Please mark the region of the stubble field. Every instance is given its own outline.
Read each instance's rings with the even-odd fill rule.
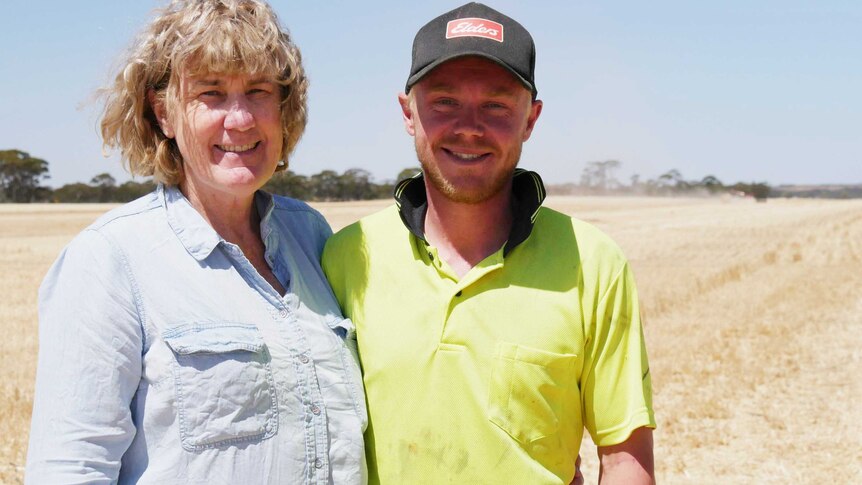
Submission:
[[[862,201],[772,200],[764,204],[737,199],[551,198],[545,204],[588,221],[609,233],[622,247],[631,261],[638,282],[652,372],[658,427],[655,434],[658,483],[862,483],[862,245]],[[112,206],[104,205],[7,205],[0,205],[0,321],[4,326],[0,347],[0,483],[21,483],[25,458],[37,351],[36,291],[41,280],[58,252],[74,235]],[[385,200],[372,202],[315,204],[336,229],[388,204]],[[596,483],[597,465],[594,449],[587,438],[582,452],[587,483]]]

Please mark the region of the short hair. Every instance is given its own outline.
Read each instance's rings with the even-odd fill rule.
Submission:
[[[104,149],[118,148],[132,175],[153,176],[156,181],[172,185],[180,183],[184,177],[182,157],[175,140],[166,137],[162,131],[148,96],[151,90],[169,112],[178,102],[179,77],[182,72],[192,75],[208,73],[271,75],[281,87],[281,112],[283,143],[281,170],[286,169],[288,157],[300,139],[307,123],[307,95],[308,81],[301,63],[301,55],[286,29],[280,26],[276,14],[269,5],[260,0],[174,0],[166,7],[157,11],[154,19],[142,32],[129,51],[121,69],[111,86],[103,90],[104,108],[101,124]]]

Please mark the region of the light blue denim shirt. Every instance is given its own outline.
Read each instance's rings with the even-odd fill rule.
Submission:
[[[367,420],[352,323],[344,318],[319,265],[319,256],[331,230],[321,215],[302,202],[259,192],[255,197],[268,264],[287,291],[282,297],[257,272],[238,247],[222,239],[175,187],[160,187],[151,194],[107,213],[73,240],[60,255],[43,282],[39,295],[39,361],[25,481],[34,484],[99,483],[208,484],[353,484],[366,482],[363,435]]]

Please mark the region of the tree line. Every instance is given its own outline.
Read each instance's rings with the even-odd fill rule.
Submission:
[[[548,192],[560,194],[603,195],[626,195],[671,196],[684,195],[688,196],[728,194],[753,197],[757,200],[765,200],[769,197],[779,195],[767,182],[738,182],[727,185],[711,174],[699,179],[688,180],[676,169],[670,170],[653,179],[642,179],[639,174],[630,175],[630,183],[626,184],[617,179],[616,174],[623,164],[617,160],[588,162],[583,170],[579,184],[566,184],[550,187]]]
[[[764,182],[739,182],[726,185],[713,175],[691,180],[687,179],[675,168],[653,179],[643,179],[638,175],[631,175],[628,183],[621,182],[615,175],[623,164],[616,160],[588,162],[582,172],[579,183],[547,185],[548,194],[565,195],[643,195],[656,196],[733,194],[749,196],[759,200],[777,196],[842,197],[862,197],[862,187],[857,191],[848,189],[831,195],[822,191],[791,192],[773,188]],[[78,182],[64,185],[55,189],[42,185],[49,177],[49,163],[22,150],[0,150],[0,202],[97,202],[118,203],[131,201],[153,190],[154,184],[151,180],[129,181],[120,184],[108,173],[97,174],[87,183]],[[402,169],[394,179],[378,183],[366,169],[352,168],[340,173],[333,170],[324,170],[314,175],[306,176],[287,171],[275,175],[263,188],[269,192],[310,201],[337,201],[383,199],[391,197],[395,182],[419,172],[419,167]]]
[[[50,176],[47,161],[33,157],[29,153],[19,150],[1,150],[0,155],[0,202],[15,202],[19,203],[36,202],[91,202],[113,203],[128,202],[152,191],[156,185],[151,180],[129,181],[119,184],[113,176],[107,173],[98,174],[87,183],[78,182],[67,184],[55,189],[42,185]],[[309,177],[288,171],[276,174],[263,188],[269,192],[309,201],[340,201],[390,198],[394,187],[394,180],[376,184],[370,172],[357,168],[352,168],[341,173],[331,170],[324,170]],[[419,168],[406,168],[397,174],[395,181],[419,173]]]

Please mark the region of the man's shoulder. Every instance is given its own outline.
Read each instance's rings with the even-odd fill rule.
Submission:
[[[572,216],[547,207],[543,207],[538,210],[536,221],[536,226],[545,231],[557,233],[558,236],[574,238],[582,245],[586,244],[600,246],[606,246],[618,249],[617,245],[609,235],[591,223],[577,217]]]
[[[393,263],[394,259],[390,256],[399,252],[409,250],[398,246],[404,242],[399,235],[398,224],[403,228],[396,206],[392,206],[365,217],[335,233],[327,242],[323,251],[321,263],[325,273],[339,301],[344,305],[349,305],[349,295],[362,294],[361,289],[366,287],[369,283],[372,261]],[[349,307],[344,307],[345,312],[350,312]],[[380,266],[374,268],[380,270]]]
[[[400,231],[403,227],[396,205],[391,205],[379,211],[364,217],[336,232],[330,239],[327,246],[340,246],[360,244],[367,245],[379,241],[385,241],[396,231]]]
[[[625,263],[625,257],[621,248],[609,235],[591,223],[547,207],[543,207],[538,211],[534,231],[537,238],[554,241],[557,245],[567,246],[577,251],[582,260],[588,259],[593,260],[601,259],[606,261],[610,259]]]

